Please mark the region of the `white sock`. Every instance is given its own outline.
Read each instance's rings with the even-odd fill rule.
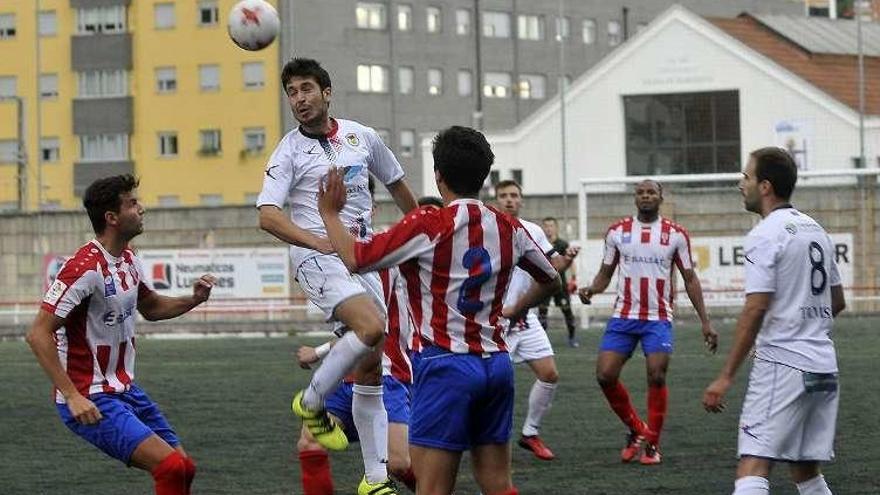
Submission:
[[[798,491],[800,495],[832,495],[831,491],[827,485],[823,475],[819,474],[819,475],[809,480],[796,484]]]
[[[548,383],[536,379],[529,394],[528,411],[522,430],[522,434],[526,436],[531,436],[538,435],[541,425],[544,416],[551,406],[554,395],[557,387],[557,383]]]
[[[344,377],[355,365],[360,358],[370,352],[371,348],[360,341],[354,331],[348,331],[333,346],[319,368],[314,372],[310,383],[303,395],[302,403],[308,410],[318,410],[323,408],[324,398],[338,387]]]
[[[735,483],[735,487],[733,495],[769,495],[769,481],[767,478],[756,476],[747,476],[736,479]]]
[[[387,472],[388,452],[388,420],[383,401],[383,386],[370,386],[354,384],[353,389],[352,413],[354,423],[358,432],[367,482],[376,483],[384,481],[388,476]]]

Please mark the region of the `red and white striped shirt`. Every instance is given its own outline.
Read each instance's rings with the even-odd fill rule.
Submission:
[[[144,274],[142,265],[131,249],[126,248],[118,258],[108,253],[98,241],[93,240],[83,246],[62,267],[56,279],[45,294],[40,308],[65,320],[64,325],[56,331],[55,336],[59,358],[69,377],[80,393],[85,396],[98,393],[117,393],[127,391],[134,378],[135,348],[135,327],[134,322],[138,301],[153,290]],[[62,394],[56,390],[56,403],[65,403]]]
[[[681,270],[693,268],[689,236],[684,228],[661,216],[651,224],[643,224],[635,217],[628,217],[611,225],[606,234],[603,264],[618,267],[618,292],[613,316],[617,318],[647,320],[673,320],[674,287],[672,281],[672,270],[673,264]]]
[[[403,383],[412,383],[413,376],[411,363],[408,352],[414,345],[418,345],[406,305],[406,297],[401,286],[400,273],[397,266],[379,271],[385,301],[388,313],[387,330],[382,359],[383,376],[393,376]]]
[[[517,220],[473,199],[457,199],[441,210],[422,208],[410,213],[390,229],[367,240],[355,242],[355,254],[358,271],[371,271],[398,265],[406,283],[408,302],[413,323],[423,339],[451,352],[480,354],[507,351],[502,336],[503,326],[500,322],[502,303],[514,267],[519,266],[540,282],[552,281],[557,275],[549,261]]]

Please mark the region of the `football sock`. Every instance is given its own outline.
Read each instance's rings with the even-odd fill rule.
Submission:
[[[151,474],[154,480],[155,492],[156,495],[186,495],[189,491],[187,479],[187,464],[184,456],[179,451],[174,451],[152,469]]]
[[[629,429],[638,432],[641,421],[633,407],[627,390],[620,380],[617,380],[612,384],[601,388],[609,404],[612,409]]]
[[[388,439],[388,420],[383,401],[383,386],[370,386],[355,384],[353,388],[352,412],[353,420],[360,439],[360,444],[365,470],[365,476],[368,483],[378,483],[387,479]]]
[[[324,398],[339,386],[343,378],[355,365],[359,359],[370,352],[371,348],[360,341],[354,331],[348,331],[332,347],[320,366],[314,373],[310,383],[303,394],[302,403],[305,408],[311,410],[319,410],[323,408]]]
[[[806,481],[796,484],[798,491],[800,495],[832,495],[831,491],[827,485],[823,475],[819,475]]]
[[[185,466],[186,470],[185,474],[187,490],[186,493],[188,495],[191,493],[191,486],[195,476],[196,472],[196,466],[194,462],[191,457],[184,457]]]
[[[303,495],[334,495],[334,488],[331,473],[329,457],[326,451],[320,450],[306,450],[299,453],[301,479],[303,490]]]
[[[514,487],[512,487],[506,491],[497,493],[491,495],[519,495],[519,494],[518,490]]]
[[[756,476],[747,476],[736,479],[735,483],[735,487],[733,495],[769,495],[769,481],[767,478]]]
[[[648,390],[648,413],[647,424],[651,434],[646,438],[649,443],[658,445],[661,432],[667,410],[668,396],[668,389],[665,385],[659,386],[649,385]]]
[[[562,312],[564,317],[569,339],[573,339],[575,335],[575,321],[573,313],[570,307],[563,307]]]
[[[528,412],[522,430],[522,434],[526,436],[531,436],[538,435],[542,422],[544,416],[551,406],[554,395],[557,387],[557,383],[547,383],[536,379],[529,394],[528,407]]]
[[[414,492],[416,491],[416,478],[414,472],[411,467],[407,471],[397,478],[409,489]]]

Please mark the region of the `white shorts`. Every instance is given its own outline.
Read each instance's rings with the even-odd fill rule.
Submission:
[[[786,461],[828,461],[834,457],[833,447],[839,398],[836,374],[818,374],[806,372],[781,364],[754,359],[740,419],[738,446],[738,454]]]
[[[339,333],[343,328],[341,322],[336,321],[333,314],[337,306],[343,302],[357,295],[366,294],[372,297],[383,318],[387,314],[382,289],[381,281],[377,272],[372,272],[364,274],[351,274],[337,255],[319,255],[305,260],[296,270],[295,278],[312,303],[316,305],[323,312],[327,322],[334,323],[333,331]]]
[[[554,352],[546,332],[540,323],[537,316],[534,312],[529,311],[525,320],[525,325],[515,325],[507,331],[504,338],[511,358],[514,363],[519,363],[533,361],[547,357],[554,356]]]

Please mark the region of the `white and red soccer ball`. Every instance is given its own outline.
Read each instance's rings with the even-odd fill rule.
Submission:
[[[263,0],[242,0],[233,7],[228,16],[228,32],[231,39],[242,49],[253,51],[260,50],[271,44],[278,34],[280,27],[280,21],[276,9],[270,4]]]

